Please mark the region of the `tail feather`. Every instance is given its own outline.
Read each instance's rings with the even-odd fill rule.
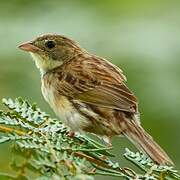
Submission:
[[[123,133],[136,147],[144,152],[154,161],[158,164],[161,165],[172,165],[174,164],[167,154],[166,153],[153,139],[141,126],[134,121],[126,121],[127,130]]]

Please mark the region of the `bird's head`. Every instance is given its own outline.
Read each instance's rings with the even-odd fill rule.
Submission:
[[[24,43],[19,46],[19,48],[30,53],[35,61],[36,65],[40,70],[41,73],[43,74],[57,67],[62,65],[65,61],[67,61],[71,59],[75,56],[83,51],[84,51],[77,43],[70,39],[60,35],[50,34],[46,34],[48,35],[43,35],[36,38],[35,40]]]

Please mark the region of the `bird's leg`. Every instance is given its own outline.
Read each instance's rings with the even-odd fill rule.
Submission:
[[[95,174],[96,170],[96,168],[91,169],[88,173],[91,174]]]
[[[108,148],[112,148],[112,144],[111,141],[112,137],[104,136],[97,136],[100,138],[105,142]],[[107,156],[103,155],[101,155],[101,159],[106,160],[107,160]]]
[[[105,143],[106,143],[108,147],[112,147],[112,142],[111,144],[112,137],[104,136],[102,138]]]

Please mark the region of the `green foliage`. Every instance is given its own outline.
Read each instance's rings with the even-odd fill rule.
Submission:
[[[74,138],[68,135],[70,131],[60,120],[53,119],[39,109],[35,104],[31,105],[26,101],[20,98],[19,98],[14,101],[10,99],[3,99],[3,104],[9,108],[7,112],[0,111],[0,144],[8,142],[11,142],[13,153],[16,155],[11,164],[12,169],[15,170],[13,174],[0,173],[0,177],[7,177],[11,179],[35,179],[39,180],[58,179],[70,179],[79,180],[84,179],[89,180],[94,179],[94,175],[100,174],[101,175],[123,177],[127,179],[180,179],[180,177],[173,168],[168,166],[158,166],[151,161],[147,156],[141,153],[134,153],[127,149],[124,155],[127,160],[133,163],[143,171],[140,175],[133,170],[126,167],[120,167],[119,163],[110,161],[110,157],[114,155],[110,153],[110,149],[103,145],[84,135],[76,134]]]

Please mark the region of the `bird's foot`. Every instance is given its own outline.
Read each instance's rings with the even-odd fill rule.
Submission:
[[[75,132],[70,130],[67,135],[68,137],[73,138],[75,137],[76,133]]]
[[[96,170],[96,168],[94,168],[90,170],[89,173],[90,174],[95,174]]]

